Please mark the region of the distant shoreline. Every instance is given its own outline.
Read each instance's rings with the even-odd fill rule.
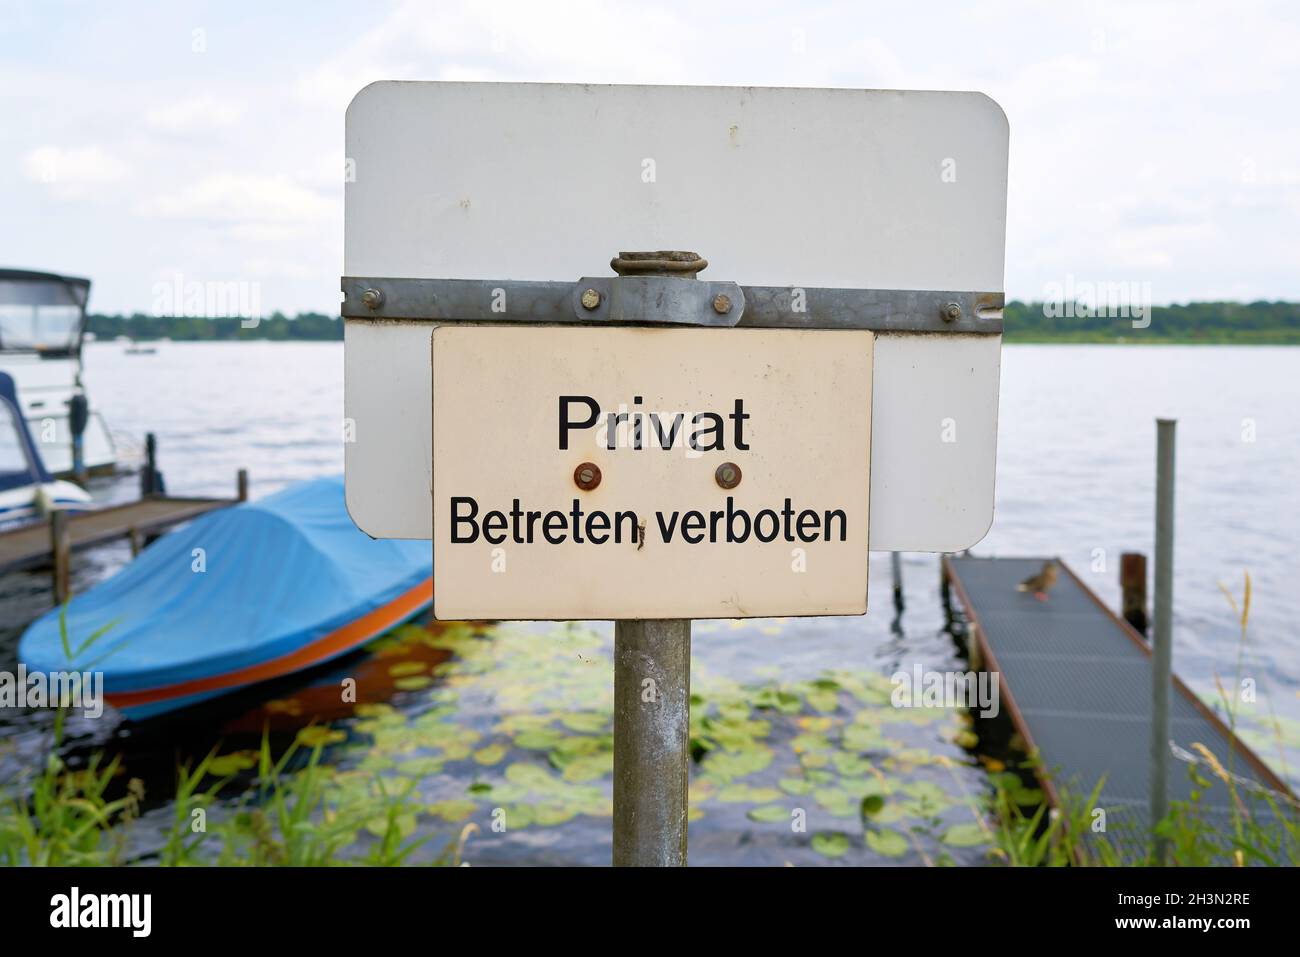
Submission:
[[[1081,310],[1069,309],[1069,317],[1059,315],[1062,309],[1012,300],[1004,311],[1005,344],[1041,344],[1300,345],[1300,302],[1213,302],[1151,307],[1149,318],[1083,316]],[[292,317],[277,313],[246,327],[240,317],[161,317],[139,314],[129,316],[94,314],[87,316],[87,330],[100,342],[126,338],[137,342],[174,341],[342,341],[343,324],[339,317],[316,313],[301,313]]]

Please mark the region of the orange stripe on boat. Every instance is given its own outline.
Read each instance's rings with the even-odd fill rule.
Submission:
[[[120,709],[270,680],[310,667],[358,645],[407,619],[433,600],[433,581],[432,577],[388,603],[309,644],[281,657],[220,675],[215,675],[148,690],[106,694],[108,703]]]

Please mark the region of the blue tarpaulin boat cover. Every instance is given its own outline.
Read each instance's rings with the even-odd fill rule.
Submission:
[[[67,609],[68,640],[74,650],[93,632],[113,622],[112,627],[70,664],[64,655],[57,608],[33,623],[21,640],[20,657],[30,670],[103,670],[105,693],[141,691],[235,672],[295,652],[363,616],[395,602],[432,576],[431,544],[427,541],[372,540],[356,528],[346,510],[341,476],[300,483],[263,499],[212,512],[156,541],[113,578],[72,599]]]

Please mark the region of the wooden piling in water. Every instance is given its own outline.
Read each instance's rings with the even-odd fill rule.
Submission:
[[[1143,553],[1127,552],[1121,555],[1120,568],[1121,602],[1121,615],[1135,630],[1144,635],[1148,633],[1147,598],[1147,572],[1146,557]]]
[[[893,600],[896,612],[901,613],[904,608],[904,597],[902,579],[901,553],[891,551],[891,567]]]
[[[66,512],[59,508],[51,512],[50,519],[51,552],[53,560],[53,589],[56,606],[64,604],[70,596],[70,561],[71,543],[68,525],[68,517]]]
[[[146,461],[141,473],[141,498],[147,498],[158,492],[157,483],[156,454],[156,438],[153,432],[146,433],[145,445]]]
[[[245,503],[248,499],[248,473],[246,469],[240,468],[237,473],[237,500]]]

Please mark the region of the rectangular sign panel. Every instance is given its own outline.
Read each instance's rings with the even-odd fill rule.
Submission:
[[[1002,291],[1006,212],[1008,126],[998,105],[982,94],[915,91],[381,81],[360,91],[348,110],[344,272],[351,276],[576,282],[580,277],[611,275],[607,263],[620,250],[690,249],[711,263],[700,279],[759,285],[894,290]],[[880,334],[874,342],[872,549],[955,552],[979,542],[993,520],[1000,335]],[[349,317],[345,327],[346,494],[349,511],[359,527],[375,537],[428,538],[431,534],[430,321]]]
[[[555,619],[696,618],[861,614],[866,608],[874,334],[861,331],[442,325],[432,334],[432,515],[436,618]]]

